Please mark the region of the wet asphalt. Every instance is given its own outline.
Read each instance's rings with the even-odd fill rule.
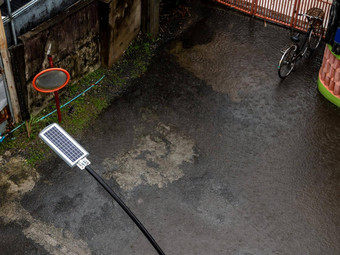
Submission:
[[[277,66],[281,49],[289,43],[290,30],[222,8],[203,6],[198,11],[201,18],[178,38],[173,40],[160,49],[146,73],[135,82],[128,92],[116,100],[90,127],[80,142],[90,153],[89,159],[95,169],[128,205],[157,241],[166,254],[221,254],[246,255],[279,254],[340,254],[340,172],[338,163],[340,152],[340,110],[321,96],[317,89],[317,75],[321,64],[324,44],[308,58],[301,59],[294,72],[283,81],[277,76]],[[24,196],[20,204],[37,221],[42,222],[61,230],[66,239],[68,235],[83,242],[84,254],[156,254],[152,247],[138,229],[120,208],[86,171],[71,169],[56,156],[38,168],[41,178],[32,191]],[[29,224],[24,219],[1,225],[2,235],[0,242],[1,254],[71,254],[67,248],[48,251],[45,243],[24,233]]]

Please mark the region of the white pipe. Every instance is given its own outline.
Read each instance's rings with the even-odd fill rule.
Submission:
[[[14,19],[19,16],[23,13],[28,9],[34,5],[35,3],[39,1],[40,0],[33,0],[31,1],[20,8],[12,13],[12,19]],[[10,22],[10,18],[7,16],[3,19],[3,23],[6,24],[9,22]]]

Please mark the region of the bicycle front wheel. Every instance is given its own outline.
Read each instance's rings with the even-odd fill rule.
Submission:
[[[293,69],[295,64],[295,59],[297,48],[295,45],[293,45],[287,49],[283,54],[279,62],[278,69],[278,71],[279,77],[283,79],[289,75]]]
[[[308,41],[308,45],[310,49],[311,50],[315,50],[319,45],[323,35],[323,27],[324,26],[320,25],[317,27],[312,29],[309,35]]]

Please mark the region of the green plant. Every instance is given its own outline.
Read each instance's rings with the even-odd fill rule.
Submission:
[[[95,71],[90,73],[72,84],[71,83],[64,89],[60,95],[60,101],[62,105],[71,100],[77,95],[82,92],[97,81],[104,75],[106,76],[90,90],[61,109],[62,117],[62,122],[61,124],[66,131],[73,135],[78,135],[82,133],[85,128],[87,128],[110,103],[129,83],[129,79],[139,77],[146,72],[149,64],[152,57],[155,40],[150,37],[141,36],[132,42],[122,58],[116,63],[112,69],[99,68]],[[21,153],[25,156],[28,165],[35,166],[50,154],[48,147],[37,138],[37,134],[49,123],[57,122],[57,114],[55,113],[41,121],[37,121],[42,117],[56,109],[53,99],[46,108],[38,116],[33,116],[25,123],[27,132],[22,128],[14,132],[13,139],[10,137],[6,138],[0,145],[0,154],[8,150],[15,151],[19,148]]]
[[[28,154],[26,161],[29,166],[33,167],[38,163],[42,162],[43,158],[44,160],[47,154],[48,156],[48,149],[45,144],[41,144],[37,145],[37,143],[35,146],[29,149]]]
[[[72,84],[72,85],[68,87],[68,91],[72,94],[76,94],[76,93],[79,89],[79,84],[75,83],[77,84]]]
[[[99,111],[104,109],[109,105],[107,101],[103,98],[93,98],[92,101],[93,106],[98,110],[99,110]]]
[[[38,120],[39,120],[37,116],[35,116],[31,115],[29,120],[28,120],[25,122],[27,133],[28,138],[32,137],[31,136],[32,129],[34,124],[38,122]]]

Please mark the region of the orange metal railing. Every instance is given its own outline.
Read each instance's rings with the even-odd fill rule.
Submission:
[[[254,0],[213,0],[215,1],[225,5],[233,8],[240,11],[250,14],[252,14],[252,5]]]
[[[308,25],[304,17],[297,16],[300,13],[305,13],[311,8],[316,7],[322,9],[325,13],[323,24],[326,32],[329,17],[330,9],[332,4],[332,0],[213,0],[216,2],[226,5],[243,12],[260,18],[266,20],[303,31],[307,31]]]

